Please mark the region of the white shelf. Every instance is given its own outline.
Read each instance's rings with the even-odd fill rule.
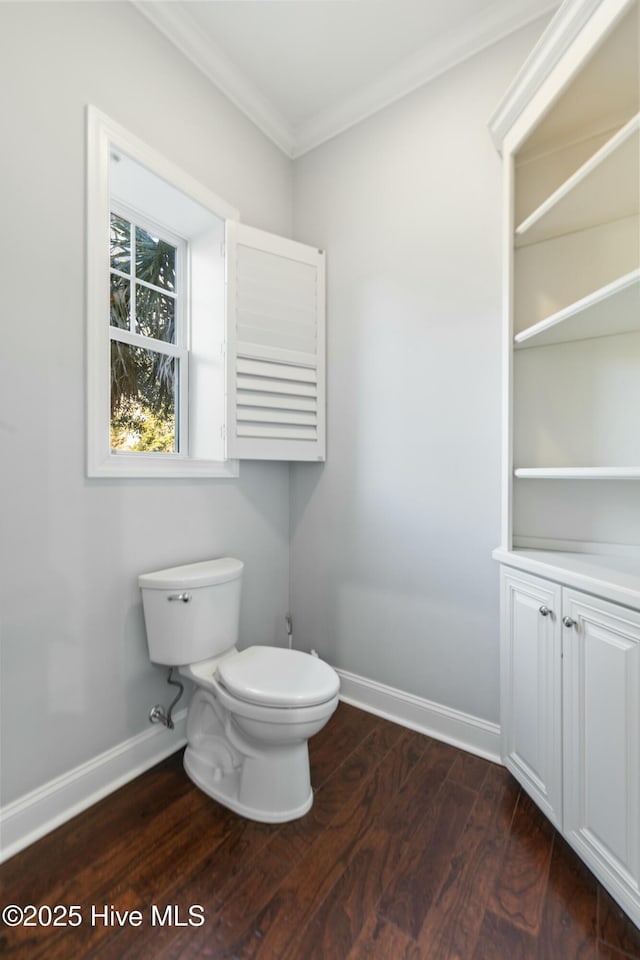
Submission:
[[[638,212],[640,200],[640,113],[636,115],[618,131],[585,163],[516,228],[516,246],[531,244],[588,228],[597,224],[623,218]]]
[[[514,470],[514,474],[517,478],[528,479],[640,479],[640,466],[629,466],[625,467],[519,467]]]
[[[640,268],[621,277],[515,335],[515,347],[521,349],[577,340],[640,331]]]

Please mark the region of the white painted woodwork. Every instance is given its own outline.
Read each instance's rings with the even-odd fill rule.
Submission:
[[[491,117],[490,129],[497,147],[501,150],[507,138],[520,148],[520,156],[525,159],[555,148],[559,144],[578,140],[594,129],[594,122],[619,112],[628,118],[637,111],[634,87],[638,78],[637,43],[637,12],[628,0],[571,0],[562,4],[545,33],[524,64]],[[563,89],[575,69],[580,69],[580,87]],[[604,33],[608,33],[606,49],[599,45]],[[558,99],[560,89],[564,95]]]
[[[88,476],[182,477],[187,476],[230,477],[239,474],[235,459],[322,460],[325,455],[325,371],[324,252],[237,222],[238,212],[94,107],[87,108],[88,165],[87,296],[88,418]],[[154,205],[176,217],[176,228],[191,245],[190,302],[190,348],[154,340],[153,349],[180,358],[180,454],[113,453],[109,437],[109,336],[137,346],[149,346],[136,332],[109,328],[108,226],[112,193],[110,170],[115,168],[120,201],[153,215]],[[225,250],[226,289],[220,273]],[[226,335],[226,362],[222,371],[222,353]]]
[[[493,553],[494,558],[500,562],[521,571],[548,580],[558,581],[577,590],[597,595],[611,602],[634,608],[640,607],[640,548],[620,549],[616,552],[596,553],[596,544],[584,545],[582,552],[577,552],[573,543],[545,544],[540,541],[527,548],[520,548],[509,551],[498,548]]]
[[[558,524],[557,539],[617,543],[624,526],[634,533],[622,534],[621,543],[631,543],[638,529],[637,502],[640,492],[640,330],[640,100],[637,0],[570,1],[562,6],[496,116],[494,135],[501,125],[505,170],[514,170],[506,195],[505,238],[505,426],[503,547],[510,548],[524,535],[552,538],[554,524]],[[614,494],[602,485],[613,480],[635,485],[635,498],[627,487]],[[583,505],[590,500],[591,514],[572,510],[572,499]],[[548,480],[546,489],[528,490],[526,484]],[[588,492],[577,489],[586,481],[599,483]],[[505,111],[514,113],[508,126]]]
[[[236,222],[227,222],[227,409],[226,442],[228,458],[317,461],[325,458],[325,359],[324,252]]]
[[[640,263],[640,218],[636,215],[549,240],[545,242],[517,248],[514,252],[514,269],[512,277],[514,304],[514,330],[516,335],[561,311],[573,308],[583,300],[637,270]]]
[[[539,45],[539,58],[533,53],[523,70],[529,69],[538,62],[549,63],[549,47],[554,45],[559,54],[558,60],[570,61],[575,57],[579,62],[580,82],[564,88],[560,97],[553,97],[518,150],[519,161],[524,161],[557,151],[558,147],[583,141],[596,132],[610,128],[612,119],[620,126],[637,112],[638,58],[638,11],[626,0],[591,0],[590,4],[580,0],[576,3],[563,5],[547,35],[545,43]],[[562,72],[564,77],[572,67],[570,63]],[[607,31],[606,45],[599,43]],[[557,93],[559,86],[556,78],[553,85]]]
[[[243,4],[198,3],[189,5],[132,0],[135,7],[242,111],[291,158],[301,156],[399,100],[508,35],[552,12],[558,0],[517,0],[488,4],[486,0],[430,0],[426,3],[409,0],[396,0],[392,3],[341,3],[300,5],[296,3],[257,4],[250,9]]]
[[[560,738],[558,732],[561,728],[561,679],[560,670],[561,648],[561,588],[556,584],[502,567],[501,573],[501,711],[504,763],[555,825],[560,828],[562,816],[562,759]]]
[[[222,422],[223,374],[218,373],[211,398],[212,370],[215,366],[216,344],[206,344],[217,321],[219,326],[217,352],[223,333],[224,290],[216,279],[220,272],[210,246],[219,249],[224,219],[238,217],[237,211],[175,164],[93,106],[87,106],[87,272],[86,295],[87,405],[87,472],[89,477],[181,478],[186,477],[237,477],[238,464],[222,458],[221,445],[206,438],[207,431],[214,431],[213,418],[218,412],[217,433]],[[180,407],[189,406],[195,415],[193,452],[181,454],[113,453],[110,448],[109,426],[110,417],[109,308],[109,224],[112,188],[118,191],[117,199],[148,217],[157,216],[160,209],[175,218],[175,228],[189,241],[195,230],[194,263],[202,256],[208,257],[209,267],[191,275],[191,294],[197,275],[201,278],[197,287],[196,306],[192,315],[192,352],[188,373],[194,373],[187,398],[187,378],[183,378]],[[144,339],[129,331],[116,332],[117,339],[144,346]],[[153,348],[161,352],[185,356],[172,345],[156,341]],[[208,368],[204,379],[201,375],[203,366]]]
[[[515,336],[515,347],[545,346],[556,343],[612,335],[640,330],[640,267],[602,287],[565,308],[554,313]]]
[[[575,625],[564,627],[563,691],[564,701],[564,829],[568,840],[594,870],[606,874],[621,900],[637,908],[631,913],[636,922],[640,921],[640,802],[640,613],[616,606],[571,590],[565,590],[563,612]]]
[[[573,233],[603,223],[633,215],[638,209],[640,185],[638,177],[638,154],[640,146],[640,115],[636,116],[617,132],[523,222],[516,227],[516,244],[535,243],[568,233]]]
[[[620,127],[615,126],[587,134],[565,144],[557,145],[534,156],[527,156],[526,149],[519,151],[517,159],[517,188],[514,199],[515,223],[522,224],[537,209],[566,181],[607,142]]]
[[[502,645],[501,693],[503,760],[509,769],[635,922],[640,925],[640,657],[640,611],[515,568],[528,564],[544,570],[545,562],[535,557],[536,551],[505,553],[496,550],[497,557],[510,565],[501,567]],[[579,560],[566,555],[560,572],[566,581],[568,568],[572,566],[576,582],[598,584],[589,574],[611,577],[615,570],[608,561]],[[637,605],[640,594],[640,558],[631,561],[621,558],[617,573],[620,586]]]
[[[638,0],[566,0],[493,117],[492,132],[503,153],[505,176],[504,246],[504,426],[502,546],[493,553],[502,565],[501,720],[505,763],[630,916],[640,926],[640,467],[640,112]],[[536,602],[554,612],[537,621]]]
[[[525,478],[572,479],[635,479],[640,478],[640,466],[634,467],[549,467],[527,468],[515,468],[514,473],[516,477]]]

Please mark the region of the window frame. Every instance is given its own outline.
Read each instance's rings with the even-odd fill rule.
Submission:
[[[209,460],[192,457],[189,453],[113,452],[110,445],[110,265],[109,234],[111,206],[109,175],[111,151],[122,152],[222,220],[239,220],[238,211],[163,156],[90,104],[87,108],[87,305],[86,345],[87,473],[89,477],[154,478],[226,478],[239,476],[238,460]]]

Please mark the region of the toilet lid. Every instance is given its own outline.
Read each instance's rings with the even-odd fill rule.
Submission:
[[[320,659],[299,651],[273,647],[253,646],[221,662],[217,669],[218,678],[229,692],[241,699],[255,704],[292,707],[316,705],[329,700],[337,694],[339,689],[339,678],[333,669]]]

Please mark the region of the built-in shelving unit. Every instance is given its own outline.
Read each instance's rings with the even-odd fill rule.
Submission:
[[[504,410],[502,543],[493,553],[501,565],[501,704],[502,756],[507,767],[639,927],[640,918],[640,522],[640,0],[565,0],[495,113],[490,129],[504,158]]]
[[[619,511],[634,501],[627,484],[635,484],[640,504],[640,95],[638,0],[575,0],[563,6],[555,22],[566,48],[522,113],[530,112],[530,123],[505,129],[502,145],[512,189],[508,266],[510,311],[505,323],[511,345],[505,389],[505,545],[536,536],[563,541],[614,541],[607,527],[608,500],[615,498]],[[626,544],[640,544],[640,508],[630,512]],[[542,65],[533,58],[527,89],[532,93],[531,74]],[[626,481],[622,498],[619,485],[609,486],[610,481]],[[535,481],[563,481],[536,486]]]

